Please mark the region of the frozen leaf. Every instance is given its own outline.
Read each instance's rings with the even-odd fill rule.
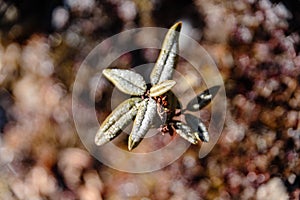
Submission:
[[[198,118],[193,115],[189,114],[185,114],[185,118],[187,123],[195,132],[198,139],[204,142],[209,142],[209,135],[206,127],[204,123]]]
[[[127,100],[126,100],[119,105],[105,120],[101,125],[95,137],[95,142],[97,145],[101,145],[107,142],[108,142],[118,135],[122,129],[126,127],[134,117],[137,113],[138,109],[138,104],[143,100],[140,98],[131,98]]]
[[[177,121],[176,123],[175,121],[174,127],[176,131],[176,133],[186,140],[193,144],[197,144],[199,139],[198,140],[197,133],[193,130],[192,129],[192,128],[185,124],[181,122]]]
[[[197,96],[188,103],[187,108],[188,110],[193,111],[197,111],[208,105],[215,96],[217,93],[220,87],[221,86],[214,86],[206,90]]]
[[[127,94],[134,95],[143,95],[145,92],[147,88],[146,83],[141,75],[132,71],[128,70],[120,69],[107,69],[103,70],[103,73],[107,79],[108,79],[121,91]]]
[[[159,56],[153,69],[150,76],[151,84],[154,85],[166,80],[168,80],[172,78],[174,67],[175,67],[179,51],[178,41],[179,39],[179,32],[181,28],[182,23],[178,22],[170,28],[164,40]]]
[[[162,82],[161,82],[151,87],[150,92],[150,96],[152,97],[159,96],[165,93],[171,89],[176,83],[174,80],[167,80]]]
[[[156,102],[154,99],[150,98],[149,99],[145,99],[140,103],[139,107],[133,126],[128,142],[128,149],[131,150],[138,145],[138,144],[146,134],[150,128],[153,120],[156,115],[156,111],[157,107]]]

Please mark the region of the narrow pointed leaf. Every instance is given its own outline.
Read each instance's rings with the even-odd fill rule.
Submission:
[[[150,88],[150,96],[152,97],[159,96],[165,93],[171,89],[176,83],[174,80],[165,80],[167,81],[163,81],[155,85]]]
[[[208,105],[215,96],[217,93],[220,87],[221,86],[214,86],[206,90],[197,96],[188,103],[187,108],[188,110],[193,111],[197,111],[203,108]]]
[[[127,94],[134,95],[143,95],[146,90],[146,83],[141,75],[130,70],[118,69],[104,69],[103,72],[104,76],[108,79],[121,91]]]
[[[198,139],[194,130],[192,130],[192,128],[187,125],[183,123],[178,121],[179,122],[175,122],[174,127],[176,131],[176,133],[186,140],[193,144],[197,144],[198,143]]]
[[[119,105],[105,120],[101,125],[95,137],[95,142],[97,145],[101,145],[106,143],[108,142],[118,135],[121,131],[123,129],[127,126],[137,113],[138,109],[138,104],[143,100],[140,98],[131,98],[127,100],[126,100]]]
[[[128,142],[128,149],[131,150],[136,147],[146,134],[150,128],[152,124],[153,120],[156,115],[156,111],[157,107],[156,102],[154,99],[150,98],[149,99],[145,99],[140,103],[139,107],[133,126],[132,131],[129,137]]]
[[[151,73],[150,78],[151,84],[154,85],[163,81],[171,79],[173,74],[174,67],[175,67],[179,51],[178,42],[179,44],[179,32],[181,28],[182,23],[178,22],[171,27],[167,33],[163,43],[161,51],[154,67]]]
[[[204,142],[209,142],[209,134],[205,125],[201,120],[193,115],[189,114],[185,114],[185,118],[188,125],[195,131],[196,137],[200,140]]]

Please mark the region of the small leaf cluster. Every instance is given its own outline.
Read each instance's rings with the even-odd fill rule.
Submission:
[[[114,109],[112,113],[102,123],[95,137],[95,144],[102,145],[110,141],[114,138],[134,119],[133,127],[128,139],[128,149],[131,150],[139,144],[151,127],[158,115],[160,119],[164,124],[160,127],[163,133],[168,132],[172,135],[174,131],[183,138],[194,144],[201,140],[205,142],[209,142],[209,136],[205,125],[196,117],[190,114],[185,114],[185,118],[189,125],[179,121],[173,120],[174,116],[182,114],[182,112],[176,113],[176,109],[180,106],[180,102],[170,90],[176,83],[172,78],[174,69],[178,58],[179,46],[178,47],[179,35],[182,23],[178,22],[171,27],[167,33],[160,54],[150,75],[150,86],[147,85],[143,77],[139,74],[133,71],[124,69],[106,69],[102,71],[103,75],[117,87],[123,93],[131,95],[131,98],[127,99]],[[219,86],[214,87],[205,91],[189,102],[185,110],[196,111],[209,104],[212,99],[218,91]]]

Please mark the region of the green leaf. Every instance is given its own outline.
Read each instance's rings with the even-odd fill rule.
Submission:
[[[174,68],[176,64],[179,51],[179,45],[178,47],[179,39],[179,31],[180,33],[182,23],[178,22],[171,27],[167,33],[162,46],[159,56],[153,69],[150,76],[150,80],[152,85],[154,85],[166,80],[168,80],[172,78]]]
[[[103,72],[104,76],[108,79],[121,91],[127,94],[134,95],[143,95],[145,92],[147,88],[146,83],[141,75],[130,70],[118,69],[104,69]]]
[[[156,115],[157,109],[157,105],[155,100],[151,98],[147,99],[145,99],[140,103],[139,107],[133,126],[131,133],[128,140],[128,149],[131,150],[136,147],[146,134],[150,128],[152,124],[153,120]]]
[[[126,100],[119,105],[105,120],[101,125],[95,137],[95,142],[97,145],[101,145],[106,143],[108,142],[117,136],[121,131],[123,129],[127,126],[137,113],[138,109],[138,104],[143,100],[140,98],[131,98],[127,100]]]
[[[192,128],[185,124],[181,122],[177,121],[176,121],[174,125],[174,127],[176,131],[176,133],[186,140],[193,144],[197,144],[199,139],[198,140],[197,133],[193,130],[192,129]]]
[[[206,127],[204,123],[198,118],[193,115],[189,114],[185,114],[185,118],[188,125],[194,130],[196,135],[198,139],[204,142],[209,142],[209,135]]]
[[[176,83],[174,80],[165,80],[167,81],[163,81],[155,85],[150,88],[150,96],[152,97],[159,96],[165,93],[171,89]]]
[[[214,98],[218,91],[220,87],[221,86],[214,86],[206,90],[197,96],[188,103],[187,108],[188,110],[193,111],[198,111],[209,104],[213,98]]]

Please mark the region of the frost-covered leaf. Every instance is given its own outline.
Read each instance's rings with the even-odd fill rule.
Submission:
[[[101,145],[106,143],[108,142],[118,135],[121,131],[123,129],[127,126],[137,113],[138,109],[138,104],[143,100],[140,98],[131,98],[123,102],[116,108],[114,110],[105,120],[101,125],[95,137],[95,142],[97,145]]]
[[[178,22],[171,27],[166,35],[162,46],[161,51],[154,67],[151,73],[150,78],[151,84],[154,85],[166,80],[168,80],[172,78],[174,67],[175,67],[179,51],[178,41],[179,39],[179,31],[180,33],[182,23]]]
[[[188,125],[194,130],[196,135],[198,139],[204,142],[209,142],[209,135],[206,127],[204,123],[198,118],[193,115],[189,114],[185,114],[185,118]]]
[[[197,137],[197,133],[190,127],[188,125],[178,121],[176,123],[175,121],[174,127],[176,131],[176,133],[186,140],[193,144],[197,144],[199,139]]]
[[[214,86],[206,90],[200,94],[198,95],[188,103],[187,108],[188,110],[193,111],[197,111],[208,105],[215,96],[217,93],[220,87],[221,86]]]
[[[155,85],[150,88],[150,96],[152,97],[159,96],[165,93],[171,89],[176,83],[174,80],[166,80],[164,81],[163,81]]]
[[[103,70],[103,73],[107,79],[108,79],[121,91],[127,94],[134,95],[143,95],[147,88],[146,83],[141,75],[130,70],[120,69],[107,69]]]
[[[131,133],[128,140],[128,149],[131,150],[136,147],[146,134],[150,128],[152,124],[153,120],[156,115],[156,111],[157,107],[156,102],[154,99],[150,98],[149,99],[145,99],[140,103],[139,107],[133,126]]]

